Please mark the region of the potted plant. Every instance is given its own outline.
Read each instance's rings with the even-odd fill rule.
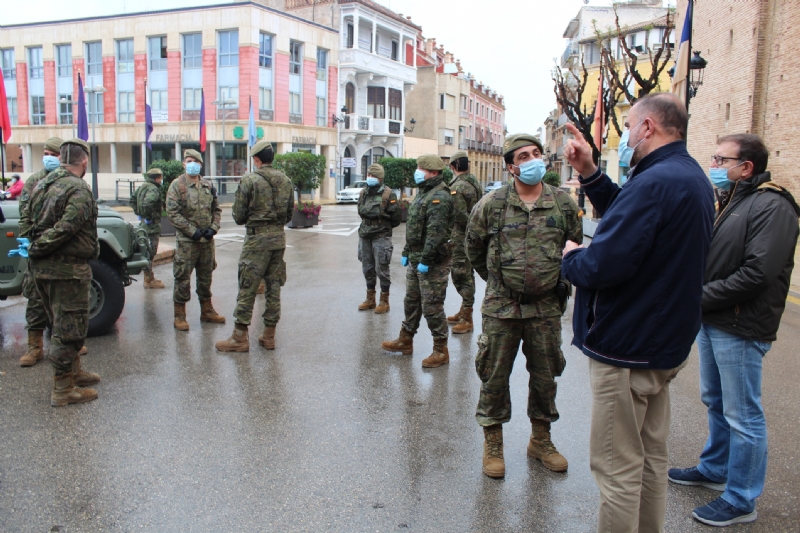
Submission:
[[[292,218],[289,224],[289,228],[299,228],[310,227],[318,224],[319,216],[321,209],[321,205],[313,202],[301,201],[295,204]]]
[[[155,168],[161,169],[163,175],[163,179],[161,187],[162,200],[164,207],[166,204],[165,197],[171,182],[185,172],[181,161],[173,160],[155,160],[148,166],[148,170]],[[161,228],[161,236],[172,236],[176,235],[176,229],[168,218],[165,210],[162,211]]]

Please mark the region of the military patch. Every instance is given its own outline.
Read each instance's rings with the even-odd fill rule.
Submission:
[[[583,216],[584,214],[584,211],[581,209],[579,209],[577,215],[577,216],[580,220]]]
[[[454,189],[452,192],[451,190],[451,195],[456,195],[457,193],[456,189],[455,191]]]
[[[392,204],[396,203],[396,200],[390,200],[391,205]]]
[[[552,216],[548,216],[546,222],[546,227],[557,227],[557,223],[554,217]]]
[[[439,204],[440,202],[440,200],[436,199],[432,200],[432,203],[435,204]]]

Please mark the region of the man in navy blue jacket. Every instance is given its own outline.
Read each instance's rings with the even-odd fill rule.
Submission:
[[[562,265],[563,276],[577,287],[573,318],[574,344],[589,357],[593,405],[590,444],[590,466],[601,493],[598,532],[663,532],[667,485],[667,441],[670,423],[669,384],[685,363],[700,326],[704,270],[711,240],[714,206],[712,186],[702,169],[686,150],[687,111],[682,102],[669,93],[644,96],[631,108],[625,125],[630,128],[628,146],[633,147],[629,179],[621,189],[597,168],[592,159],[592,150],[574,126],[566,126],[576,138],[569,141],[565,153],[572,167],[579,171],[581,183],[594,208],[603,217],[588,248],[567,242]]]

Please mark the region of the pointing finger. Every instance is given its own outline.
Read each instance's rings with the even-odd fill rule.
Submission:
[[[582,142],[586,142],[581,132],[576,128],[574,124],[568,123],[565,125],[568,131],[578,140]]]

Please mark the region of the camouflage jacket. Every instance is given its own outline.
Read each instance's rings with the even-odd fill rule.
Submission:
[[[577,206],[566,192],[545,184],[540,197],[531,210],[522,202],[516,191],[514,182],[484,196],[471,213],[467,231],[467,254],[475,271],[487,282],[486,293],[481,310],[483,314],[499,318],[539,318],[561,316],[561,311],[555,290],[560,274],[562,251],[567,240],[582,242],[582,224]]]
[[[465,245],[466,229],[471,211],[483,195],[481,188],[473,176],[465,173],[454,178],[449,185],[454,202],[454,223],[451,236],[451,240],[458,248],[463,249]]]
[[[30,198],[31,193],[36,184],[50,173],[44,168],[29,176],[26,181],[19,199],[20,227],[20,231],[19,235],[22,237],[27,237],[31,227],[30,222],[30,215],[26,211]]]
[[[97,235],[97,205],[87,184],[64,167],[59,167],[34,187],[27,207],[31,222],[29,255],[36,269],[37,276],[48,279],[91,279],[91,270],[87,262],[99,256],[100,248]]]
[[[361,192],[358,203],[358,213],[362,220],[359,230],[359,237],[369,239],[387,236],[392,237],[392,229],[401,223],[401,211],[398,204],[396,194],[382,183],[376,187],[365,187]]]
[[[420,263],[431,265],[438,263],[452,252],[449,241],[453,225],[453,200],[448,187],[444,184],[443,177],[439,176],[425,181],[419,188],[419,192],[409,208],[406,226],[406,243],[402,256],[408,257],[412,263]]]
[[[147,177],[145,182],[135,193],[138,214],[141,219],[141,226],[146,230],[149,235],[160,235],[161,231],[161,220],[163,208],[162,203],[161,188],[152,178]],[[145,223],[148,219],[151,223],[149,224]]]
[[[202,178],[194,183],[184,174],[174,180],[169,187],[166,199],[166,210],[170,220],[177,230],[176,241],[190,241],[196,230],[210,228],[218,232],[220,226],[221,216],[221,209],[218,202],[216,190],[209,181]],[[210,242],[204,236],[197,242]]]
[[[265,164],[253,172],[243,176],[236,192],[232,213],[235,222],[239,225],[245,225],[249,228],[264,227],[261,233],[266,233],[270,235],[269,243],[265,249],[271,250],[285,248],[285,238],[284,225],[291,219],[294,208],[294,188],[288,177],[282,172],[273,168],[271,164]]]

